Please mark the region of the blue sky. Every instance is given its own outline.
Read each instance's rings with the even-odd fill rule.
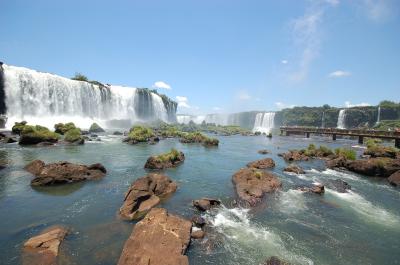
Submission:
[[[400,0],[306,0],[255,1],[217,0],[184,0],[108,1],[0,0],[0,16],[2,20],[0,30],[0,60],[8,64],[26,67],[70,77],[76,72],[84,73],[91,79],[113,84],[140,87],[153,87],[157,81],[159,91],[180,102],[179,112],[192,114],[254,110],[276,110],[284,107],[293,106],[330,104],[336,106],[347,106],[359,104],[376,104],[383,99],[400,101]]]

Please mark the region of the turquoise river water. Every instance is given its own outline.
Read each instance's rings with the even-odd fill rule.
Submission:
[[[225,265],[258,265],[270,256],[277,256],[294,264],[324,264],[328,265],[347,264],[400,264],[400,190],[387,184],[383,179],[369,178],[356,174],[325,169],[324,164],[318,160],[300,163],[307,173],[303,175],[294,175],[283,173],[283,169],[287,164],[277,154],[289,149],[304,148],[310,143],[327,145],[331,147],[350,146],[356,142],[348,140],[340,140],[333,142],[323,138],[308,139],[277,136],[270,140],[262,136],[252,137],[235,136],[219,137],[221,145],[217,148],[206,148],[200,145],[182,144],[174,139],[161,140],[157,145],[129,145],[121,142],[122,138],[104,134],[101,142],[87,143],[82,146],[22,147],[16,144],[0,145],[0,159],[8,163],[8,167],[0,172],[0,264],[20,264],[22,244],[29,238],[49,226],[59,224],[70,227],[72,231],[61,246],[61,264],[116,264],[125,241],[130,234],[135,223],[120,220],[117,214],[125,193],[132,182],[146,173],[143,166],[148,156],[167,151],[173,147],[185,152],[186,160],[181,166],[163,172],[179,183],[179,188],[175,194],[160,205],[173,213],[189,218],[197,212],[191,207],[191,200],[203,197],[216,197],[223,201],[224,206],[203,215],[209,223],[207,239],[192,241],[187,253],[191,265],[218,264]],[[235,194],[231,180],[232,174],[249,162],[264,157],[272,157],[277,165],[273,170],[280,178],[283,184],[282,190],[267,196],[265,203],[251,210],[234,207]],[[33,159],[41,159],[47,163],[63,160],[85,164],[102,163],[109,172],[102,180],[53,187],[31,188],[30,183],[32,176],[22,168]],[[307,194],[296,190],[298,186],[310,185],[315,182],[323,183],[340,178],[352,186],[351,192],[342,194],[327,187],[324,195]],[[266,156],[256,153],[261,149],[268,149],[272,153]]]

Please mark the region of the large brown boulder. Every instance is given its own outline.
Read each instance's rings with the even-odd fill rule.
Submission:
[[[193,206],[199,210],[200,211],[206,211],[212,208],[213,207],[219,206],[221,203],[221,201],[217,199],[203,198],[202,199],[196,200],[195,200],[192,202]]]
[[[271,158],[264,158],[266,159],[262,159],[248,163],[247,166],[247,167],[252,168],[262,169],[266,169],[275,167],[275,163],[273,159]]]
[[[43,161],[39,160],[35,160],[25,166],[25,170],[36,176],[31,182],[31,186],[42,186],[58,184],[63,184],[77,182],[87,180],[98,179],[102,177],[106,174],[106,170],[103,165],[99,164],[94,164],[89,166],[70,163],[65,161],[61,162],[53,163],[46,165]]]
[[[190,221],[174,215],[168,214],[167,210],[160,208],[153,208],[142,220],[135,225],[132,233],[126,242],[119,260],[118,265],[189,265],[188,257],[184,255],[190,242],[192,225]]]
[[[289,172],[297,174],[304,174],[305,172],[300,166],[293,164],[292,164],[288,166],[284,169],[285,172]]]
[[[264,197],[265,193],[271,192],[276,190],[282,186],[282,185],[278,178],[273,174],[269,172],[258,170],[254,168],[243,168],[238,171],[232,176],[232,180],[235,186],[238,195],[240,199],[250,204],[250,206],[253,206],[259,202]]]
[[[52,227],[54,228],[47,229],[40,234],[36,236],[31,238],[24,243],[23,252],[23,256],[22,260],[24,265],[53,265],[57,264],[57,259],[59,251],[59,247],[61,243],[64,239],[68,232],[67,228],[59,227]]]
[[[400,170],[397,171],[391,175],[390,175],[388,179],[389,183],[395,186],[400,186]]]
[[[325,190],[323,185],[322,185],[319,184],[315,185],[311,187],[301,187],[297,190],[299,190],[304,192],[315,193],[320,195],[323,194]]]
[[[124,202],[122,206],[119,211],[121,218],[128,220],[132,220],[140,218],[147,213],[150,209],[159,204],[162,199],[175,192],[177,188],[176,182],[172,181],[168,176],[160,174],[156,174],[152,173],[142,177],[134,181],[125,195]]]
[[[297,150],[290,150],[286,153],[282,153],[278,155],[282,157],[286,161],[307,161],[311,158],[310,157],[304,154],[304,152]]]
[[[366,160],[359,160],[351,161],[346,164],[346,168],[351,171],[361,174],[371,176],[388,177],[400,169],[400,159],[382,158],[371,158]]]
[[[369,147],[368,149],[364,151],[364,155],[368,155],[372,157],[382,157],[397,158],[395,157],[399,154],[399,150],[395,148],[387,146],[372,146],[374,147]]]
[[[332,169],[333,168],[342,168],[346,167],[348,162],[346,158],[342,157],[337,157],[339,158],[329,159],[325,161],[327,167]]]

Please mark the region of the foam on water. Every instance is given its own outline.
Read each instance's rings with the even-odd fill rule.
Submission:
[[[281,192],[279,200],[279,210],[287,214],[294,214],[306,210],[307,208],[304,196],[303,195],[304,192],[299,190],[291,189],[285,192]]]
[[[368,221],[383,225],[392,226],[400,224],[400,217],[393,214],[388,211],[381,206],[375,205],[356,192],[349,190],[345,193],[340,193],[331,189],[325,188],[325,192],[333,195],[344,203],[358,214],[368,219],[364,220]]]
[[[278,256],[290,262],[297,264],[313,264],[313,260],[289,250],[279,234],[268,227],[259,225],[251,221],[248,209],[238,208],[229,209],[223,206],[214,213],[209,213],[205,215],[206,219],[214,229],[224,237],[224,241],[222,245],[225,249],[237,262],[233,264],[257,264],[262,261],[271,256]]]

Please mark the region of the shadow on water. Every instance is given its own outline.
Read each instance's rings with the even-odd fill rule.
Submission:
[[[71,194],[75,192],[81,188],[85,183],[83,182],[76,182],[78,183],[73,183],[60,185],[52,186],[32,186],[32,189],[36,191],[47,195],[58,196],[66,196]]]

